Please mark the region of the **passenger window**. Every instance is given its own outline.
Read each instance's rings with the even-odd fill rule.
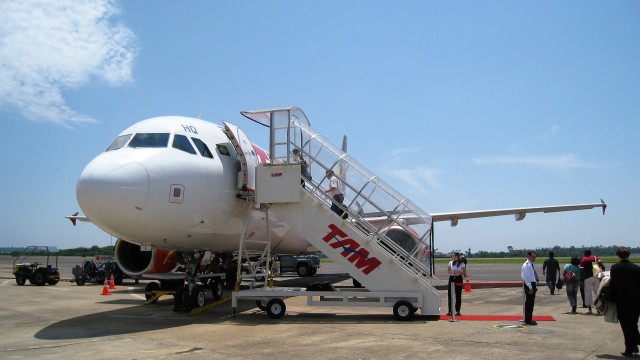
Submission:
[[[205,143],[201,140],[197,138],[192,137],[192,139],[195,145],[200,153],[203,157],[213,158],[213,155]]]
[[[169,133],[137,133],[133,138],[129,144],[129,147],[136,148],[160,148],[167,147],[169,137]]]
[[[176,134],[174,137],[173,143],[172,147],[186,152],[192,154],[196,155],[196,152],[186,136]]]
[[[126,134],[128,135],[121,135],[117,137],[105,151],[110,151],[119,149],[123,147],[127,143],[131,136],[131,134]]]
[[[218,151],[221,155],[230,156],[230,153],[226,145],[222,144],[217,144],[216,146]]]

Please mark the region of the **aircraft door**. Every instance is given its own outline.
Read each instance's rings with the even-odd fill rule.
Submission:
[[[241,191],[255,192],[255,175],[256,167],[259,163],[257,155],[250,140],[242,130],[233,124],[223,121],[225,128],[225,132],[230,139],[238,155],[241,165],[241,174],[238,186]]]

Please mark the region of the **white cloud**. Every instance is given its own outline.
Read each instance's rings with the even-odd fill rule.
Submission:
[[[51,121],[65,126],[96,121],[88,116],[77,113],[66,105],[63,90],[76,89],[85,85],[93,78],[101,79],[110,85],[120,85],[132,81],[132,65],[137,52],[134,35],[131,30],[110,20],[120,12],[113,0],[3,0],[0,4],[0,106],[17,110],[27,119],[37,121]]]
[[[536,136],[537,140],[541,140],[552,137],[558,134],[560,134],[559,133],[561,129],[559,126],[554,124],[555,125],[551,125],[549,129],[545,132]]]
[[[408,154],[415,153],[420,151],[420,148],[416,147],[412,147],[408,148],[399,148],[393,149],[390,151],[390,155],[394,157],[403,155]]]
[[[439,189],[441,186],[437,179],[441,173],[438,169],[421,166],[410,165],[404,166],[408,162],[414,163],[415,157],[406,157],[411,154],[420,153],[421,149],[418,147],[413,147],[408,147],[396,148],[389,151],[389,155],[385,160],[385,173],[394,178],[398,179],[408,185],[414,191],[420,194],[427,195],[429,187]]]
[[[439,170],[431,168],[420,167],[416,167],[411,169],[399,169],[397,168],[387,171],[391,176],[395,177],[408,184],[416,192],[426,195],[428,192],[427,187],[438,189],[441,188],[438,178],[441,173]]]
[[[596,168],[601,166],[583,161],[573,154],[565,154],[563,155],[533,156],[524,156],[520,157],[516,156],[503,156],[479,158],[473,160],[474,163],[480,165],[520,165],[533,166],[563,170],[577,168]]]

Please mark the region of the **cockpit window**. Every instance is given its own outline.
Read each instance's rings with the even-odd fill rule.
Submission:
[[[196,155],[196,152],[186,136],[176,134],[174,137],[173,143],[172,147],[186,152],[192,154]]]
[[[123,147],[131,137],[131,133],[126,135],[121,135],[117,137],[105,151],[110,151],[119,149]]]
[[[198,150],[202,156],[210,158],[213,158],[213,155],[205,143],[201,140],[193,137],[191,138],[198,149]]]
[[[128,146],[134,148],[160,148],[167,147],[169,137],[169,133],[138,133],[132,139]]]

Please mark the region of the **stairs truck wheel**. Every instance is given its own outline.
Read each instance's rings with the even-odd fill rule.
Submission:
[[[26,280],[26,279],[24,275],[20,273],[19,273],[17,274],[16,275],[16,283],[21,286],[25,284]]]
[[[409,301],[403,300],[399,300],[401,301],[396,302],[393,308],[393,313],[395,318],[400,321],[406,321],[410,320],[413,316],[415,312],[413,305]]]
[[[222,281],[219,279],[214,279],[210,284],[210,285],[214,299],[217,300],[221,298],[224,290]]]
[[[85,285],[86,279],[83,275],[82,277],[78,277],[76,280],[76,284],[79,286],[81,286]]]
[[[284,316],[286,310],[286,306],[284,302],[280,299],[273,299],[269,300],[266,306],[266,311],[269,317],[273,319],[278,319]]]
[[[308,265],[306,264],[300,264],[297,268],[297,272],[298,276],[303,277],[311,276],[310,275],[310,270]]]
[[[145,299],[148,301],[152,299],[156,296],[156,291],[160,290],[160,285],[156,282],[151,282],[146,285],[145,290]],[[155,303],[159,300],[156,298],[155,300],[150,303]]]
[[[256,305],[260,310],[265,311],[266,311],[267,307],[265,302],[263,301],[265,300],[256,300]]]

